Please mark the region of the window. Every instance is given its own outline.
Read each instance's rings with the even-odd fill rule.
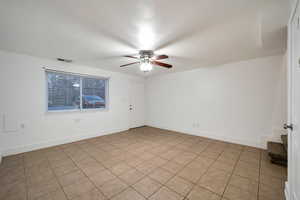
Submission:
[[[59,72],[46,71],[47,78],[48,94],[48,111],[68,110],[72,110],[103,109],[107,107],[107,87],[108,79],[92,77],[93,76],[87,76],[77,75]]]

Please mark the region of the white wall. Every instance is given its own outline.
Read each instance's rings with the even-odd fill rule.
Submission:
[[[0,52],[0,154],[7,155],[95,136],[129,129],[130,124],[128,107],[131,84],[138,82],[144,84],[144,79],[119,73],[111,72],[85,66],[63,63],[50,60],[4,52]],[[286,96],[284,56],[273,56],[213,67],[201,68],[196,70],[151,77],[146,82],[146,124],[152,126],[220,139],[255,146],[264,147],[266,139],[278,140],[282,131],[281,127],[286,115]],[[109,89],[110,97],[110,107],[108,111],[68,112],[52,113],[46,113],[46,101],[45,78],[43,67],[79,73],[110,77]],[[3,129],[3,115],[6,119],[6,131]]]
[[[202,68],[195,70],[158,76],[148,78],[146,82],[146,114],[147,124],[151,126],[173,130],[233,142],[259,147],[265,147],[266,140],[271,139],[277,139],[282,130],[281,127],[285,117],[286,110],[284,97],[286,96],[284,82],[285,75],[284,68],[284,56],[273,56],[212,67]]]
[[[296,4],[298,0],[288,0],[288,2],[290,6],[290,11],[292,12],[295,7]]]
[[[129,129],[129,113],[128,109],[129,103],[129,90],[131,82],[139,82],[143,83],[145,79],[118,73],[105,71],[90,67],[64,63],[22,55],[0,52],[0,89],[1,93],[0,102],[0,154],[6,155],[26,151],[33,149],[72,141],[76,140]],[[46,113],[46,90],[45,75],[43,67],[79,73],[110,77],[109,86],[109,111],[64,112],[58,113]],[[5,116],[6,122],[4,131],[3,116]]]
[[[276,87],[275,92],[275,96],[273,102],[272,124],[272,134],[269,135],[269,140],[278,141],[282,142],[280,136],[282,134],[287,134],[286,130],[282,128],[284,123],[287,123],[287,119],[288,115],[287,110],[287,100],[288,96],[287,91],[287,61],[287,54],[285,54],[284,56],[283,54],[282,64],[279,70],[279,76],[277,80],[275,85]]]

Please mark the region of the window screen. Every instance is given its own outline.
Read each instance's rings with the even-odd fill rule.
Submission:
[[[57,72],[53,72],[47,71],[48,99],[48,111],[68,110],[95,109],[106,108],[107,102],[106,103],[107,87],[107,79],[76,75],[65,73]]]

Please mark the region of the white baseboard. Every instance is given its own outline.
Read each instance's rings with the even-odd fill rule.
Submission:
[[[44,142],[37,143],[29,145],[20,146],[8,149],[3,149],[2,152],[2,156],[7,156],[26,152],[40,149],[49,147],[63,144],[77,141],[90,138],[106,135],[115,133],[128,130],[128,128],[124,128],[126,129],[115,129],[107,131],[100,132],[91,134],[82,135],[78,135],[70,137],[64,138],[59,138],[51,140]]]
[[[220,134],[212,133],[214,132],[205,131],[201,131],[193,132],[190,130],[180,129],[176,129],[168,127],[162,127],[154,125],[149,124],[146,126],[154,127],[158,128],[172,131],[179,132],[186,134],[192,135],[205,137],[211,139],[219,140],[227,142],[233,143],[250,146],[264,149],[267,147],[261,143],[249,140],[233,138],[234,137],[229,137],[227,136],[225,137]]]
[[[286,181],[285,184],[284,195],[285,193],[285,200],[300,200],[299,198],[297,198],[296,194],[290,190],[290,187],[288,181]]]
[[[128,128],[125,128],[121,129],[114,129],[112,130],[95,133],[83,135],[79,135],[65,138],[59,138],[51,140],[44,142],[37,143],[29,145],[20,146],[12,148],[6,149],[2,149],[2,156],[7,156],[30,151],[53,146],[72,142],[76,141],[95,137],[114,133],[128,130]],[[179,132],[187,134],[201,136],[213,139],[240,144],[245,145],[261,148],[265,148],[260,144],[256,143],[252,141],[246,140],[242,140],[234,138],[221,136],[220,135],[205,131],[200,131],[196,133],[189,130],[181,130],[168,127],[160,127],[155,125],[147,124],[147,126],[150,126],[158,128],[163,129]],[[0,157],[1,159],[1,154]]]
[[[289,186],[288,182],[285,182],[285,191],[284,189],[285,196],[285,200],[291,200],[290,195]]]

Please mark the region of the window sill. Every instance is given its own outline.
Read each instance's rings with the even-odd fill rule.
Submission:
[[[50,114],[61,113],[61,114],[66,113],[64,114],[71,113],[80,113],[95,112],[106,112],[110,110],[107,108],[92,108],[90,109],[80,109],[82,110],[78,109],[62,110],[48,110],[47,109],[46,114]]]

